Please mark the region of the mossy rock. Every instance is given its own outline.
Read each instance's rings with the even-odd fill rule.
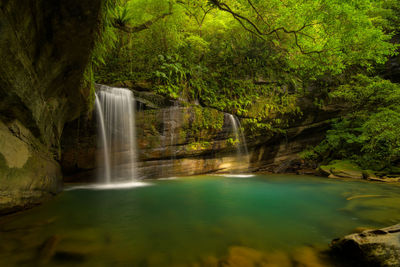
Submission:
[[[327,174],[331,177],[350,178],[358,179],[362,179],[363,177],[363,170],[357,165],[350,161],[344,161],[346,160],[341,161],[337,160],[338,161],[333,161],[328,165],[324,165],[319,167],[320,172]]]
[[[364,180],[365,179],[378,178],[377,173],[375,171],[371,170],[363,170],[362,172]]]
[[[319,166],[318,170],[319,174],[323,176],[327,176],[331,175],[330,168],[330,166],[326,165],[323,165]]]

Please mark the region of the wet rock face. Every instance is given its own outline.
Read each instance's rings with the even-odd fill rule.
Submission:
[[[27,0],[15,1],[5,0],[0,2],[0,129],[0,213],[20,209],[41,202],[44,198],[57,192],[61,185],[61,176],[59,167],[55,160],[59,157],[59,142],[65,122],[75,118],[83,108],[89,92],[80,89],[84,71],[89,60],[89,55],[94,43],[95,31],[98,26],[102,0],[45,1],[41,0]]]
[[[53,145],[58,142],[65,121],[76,117],[84,103],[85,97],[80,91],[80,86],[94,40],[94,31],[98,25],[101,0],[50,1],[37,0],[5,1],[0,3],[0,57],[3,61],[0,65],[0,114],[9,119],[17,118],[37,137],[48,145]]]
[[[62,178],[60,168],[57,162],[53,160],[48,151],[46,154],[46,147],[33,136],[22,124],[17,121],[6,124],[0,121],[0,215],[10,213],[22,209],[31,207],[40,203],[44,200],[59,192],[62,186]]]
[[[311,112],[290,128],[285,136],[267,134],[246,139],[249,153],[246,158],[238,158],[237,145],[229,117],[220,111],[198,106],[185,107],[173,106],[166,107],[153,104],[147,105],[152,100],[147,98],[146,109],[138,109],[144,105],[137,104],[136,124],[139,178],[153,178],[227,172],[251,172],[261,171],[281,173],[290,172],[304,171],[304,164],[297,155],[308,146],[316,145],[323,139],[333,113],[323,111],[319,113]],[[97,148],[96,115],[92,113],[91,118],[83,117],[70,123],[65,127],[62,142],[62,165],[66,181],[77,182],[91,182],[95,181],[97,165],[96,157],[102,156],[103,151]],[[136,100],[146,97],[140,96],[135,92]],[[309,166],[311,172],[317,166]]]
[[[394,267],[400,266],[400,224],[398,224],[393,226],[377,230],[369,230],[356,234],[349,235],[339,239],[332,241],[332,251],[333,255],[351,263],[354,266],[381,266]]]
[[[224,113],[209,108],[172,106],[167,108],[141,110],[136,113],[136,124],[138,155],[138,174],[141,179],[193,175],[217,172],[226,172],[232,170],[248,170],[248,158],[238,157],[237,152],[237,147],[228,141],[235,138],[229,120]],[[62,158],[61,162],[66,181],[93,182],[98,166],[96,159],[102,157],[103,150],[97,147],[96,118],[94,114],[89,118],[81,118],[68,124],[65,129],[62,140]],[[124,152],[120,151],[121,157]]]

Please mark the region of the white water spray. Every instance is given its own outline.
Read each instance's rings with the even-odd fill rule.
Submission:
[[[247,147],[246,140],[243,133],[239,119],[235,116],[231,114],[227,114],[230,120],[233,132],[235,136],[236,141],[240,143],[237,146],[237,150],[238,158],[241,159],[245,157],[248,158],[248,151]]]
[[[102,162],[98,165],[102,165],[104,169],[103,174],[103,179],[104,179],[106,183],[110,183],[111,179],[110,164],[109,154],[107,141],[106,132],[105,128],[104,121],[103,111],[99,100],[96,93],[95,98],[95,108],[97,116],[98,124],[98,128],[99,136],[101,137],[98,141],[98,145],[103,147],[103,157]]]
[[[99,135],[101,136],[104,156],[103,155],[104,172],[100,181],[107,183],[133,181],[137,178],[136,167],[136,143],[135,120],[135,101],[132,92],[127,89],[104,86],[100,86],[100,90],[96,94],[96,111],[98,115],[99,123]]]

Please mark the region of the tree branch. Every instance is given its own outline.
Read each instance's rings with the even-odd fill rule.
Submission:
[[[289,30],[284,27],[279,27],[275,29],[271,30],[267,32],[262,31],[256,24],[249,19],[233,11],[228,5],[224,3],[219,0],[210,0],[211,3],[221,10],[230,13],[241,25],[244,29],[255,35],[262,40],[267,40],[263,37],[268,35],[274,34],[279,38],[278,32],[283,32],[287,34],[292,34],[295,40],[295,44],[302,54],[310,54],[317,53],[319,54],[324,52],[327,50],[309,51],[305,51],[303,47],[299,44],[298,35],[302,35],[312,39],[315,43],[315,39],[311,36],[303,32],[302,31],[306,28],[315,25],[314,23],[309,24],[305,24],[297,30]],[[248,2],[253,10],[254,10],[259,18],[270,28],[270,25],[264,20],[259,12],[251,1],[252,0],[248,0]]]
[[[251,0],[248,0],[248,2],[252,8],[256,13],[260,20],[262,21],[270,28],[271,26],[262,16],[259,12],[258,10],[252,2]]]
[[[166,17],[173,14],[172,12],[172,8],[173,6],[172,2],[169,2],[169,11],[158,16],[152,19],[147,21],[144,23],[137,26],[127,26],[129,25],[119,23],[116,21],[113,22],[113,27],[118,28],[118,29],[128,33],[136,33],[150,28],[153,24]]]

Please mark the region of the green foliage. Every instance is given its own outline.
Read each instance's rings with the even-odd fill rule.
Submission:
[[[400,98],[400,85],[391,82],[377,77],[370,78],[362,75],[357,75],[349,84],[342,86],[336,91],[332,92],[331,97],[336,100],[341,102],[345,101],[350,107],[351,112],[342,118],[334,120],[332,125],[332,129],[328,131],[325,140],[321,142],[318,146],[310,150],[304,152],[305,158],[310,157],[314,160],[316,159],[315,155],[318,155],[318,160],[325,162],[335,159],[350,159],[356,162],[362,167],[377,170],[390,169],[393,164],[400,159],[400,137],[399,133],[400,125],[400,109],[398,105]]]
[[[191,106],[186,114],[184,128],[180,131],[185,133],[185,137],[188,141],[193,143],[202,142],[205,140],[209,140],[212,135],[219,133],[222,129],[224,122],[224,114],[214,109],[208,108],[204,108],[197,106]]]
[[[87,99],[87,106],[88,114],[91,114],[92,109],[93,111],[95,100],[95,93],[94,80],[94,76],[92,66],[90,63],[86,68],[85,72],[84,73],[83,83],[82,87],[85,89],[89,88],[89,95]]]
[[[93,55],[95,69],[94,76],[97,82],[110,83],[129,81],[129,84],[150,84],[153,91],[169,97],[231,113],[242,117],[242,123],[248,134],[261,135],[284,134],[292,119],[302,115],[299,105],[299,98],[310,97],[313,107],[322,109],[329,98],[349,110],[347,115],[334,120],[325,140],[317,147],[304,153],[304,158],[321,161],[328,161],[334,159],[352,159],[363,166],[372,161],[375,169],[386,168],[398,160],[398,143],[395,132],[398,122],[400,95],[399,85],[373,76],[374,69],[396,53],[397,45],[389,41],[400,31],[400,3],[395,0],[374,0],[352,1],[328,0],[321,1],[271,0],[238,1],[234,0],[173,0],[169,1],[153,0],[122,0],[115,5],[108,5],[105,10],[101,36]],[[193,130],[200,138],[205,129],[221,129],[224,119],[210,111],[201,112],[194,108]],[[173,6],[171,14],[164,16],[141,32],[128,33],[121,31],[121,27],[142,25],[170,11],[170,2]]]
[[[126,3],[122,5],[117,5],[113,8],[111,8],[109,12],[110,12],[113,25],[114,24],[116,24],[120,26],[125,26],[130,24],[134,21],[134,17],[132,15],[132,11],[131,13],[130,6]]]
[[[362,151],[364,155],[363,161],[365,166],[367,164],[372,164],[378,168],[390,167],[393,161],[400,159],[400,137],[399,133],[400,125],[400,112],[389,109],[382,109],[377,113],[372,115],[363,125],[363,131],[359,139],[363,141]]]
[[[209,149],[213,146],[212,145],[210,142],[204,141],[200,141],[202,142],[193,142],[189,144],[188,145],[186,148],[188,151],[198,151],[202,150]]]
[[[358,74],[347,84],[341,86],[336,90],[331,93],[331,97],[336,99],[339,101],[345,101],[351,104],[352,111],[363,110],[375,110],[379,107],[391,107],[395,108],[400,102],[400,94],[399,85],[383,79],[379,77],[370,77],[360,74]]]
[[[113,10],[119,6],[116,4],[116,0],[105,0],[101,9],[101,13],[102,19],[97,32],[96,31],[95,43],[91,55],[91,59],[88,65],[85,70],[83,83],[82,87],[85,89],[89,89],[89,95],[87,100],[88,106],[88,110],[90,111],[94,108],[95,94],[95,90],[94,86],[95,78],[94,70],[100,66],[106,64],[105,59],[107,52],[113,49],[114,45],[117,40],[116,32],[114,27],[112,27],[112,21]]]
[[[281,29],[272,34],[256,35],[247,30],[252,27],[247,23],[242,24],[229,13],[218,9],[214,1],[203,1],[186,0],[174,2],[172,14],[156,22],[148,29],[137,33],[129,34],[119,31],[117,43],[110,41],[115,46],[106,45],[111,38],[105,38],[104,47],[108,47],[107,53],[98,53],[106,58],[107,65],[96,70],[96,81],[108,83],[129,80],[134,82],[151,81],[156,92],[174,98],[180,98],[241,116],[256,119],[258,123],[282,126],[286,123],[277,123],[270,120],[282,120],[286,114],[300,114],[296,107],[296,94],[321,75],[335,75],[355,65],[370,67],[374,62],[383,63],[389,55],[393,54],[396,46],[388,42],[392,35],[392,27],[387,26],[383,32],[382,25],[387,25],[395,4],[390,5],[384,1],[345,2],[336,0],[299,2],[295,0],[254,1],[254,6],[249,5],[249,1],[219,1],[228,5],[235,12],[251,20],[260,31],[265,32]],[[111,17],[115,23],[123,25],[139,25],[168,11],[168,2],[157,0],[128,0],[112,9]],[[115,33],[115,29],[108,34]]]
[[[231,147],[235,147],[239,145],[240,141],[241,140],[239,140],[235,138],[236,139],[230,138],[229,138],[226,140],[227,146]]]
[[[313,147],[309,147],[298,154],[300,158],[310,162],[318,162],[319,158],[319,156],[316,152]]]
[[[102,19],[96,42],[92,54],[92,58],[93,66],[98,67],[102,65],[106,64],[105,59],[107,52],[115,48],[115,44],[118,39],[116,30],[113,26],[112,23],[114,19],[115,13],[120,7],[120,6],[116,4],[116,0],[107,0],[103,2],[102,15]]]
[[[209,130],[214,130],[218,131],[222,129],[224,121],[224,114],[218,111],[218,110],[207,108],[202,108],[195,106],[192,107],[194,114],[193,119],[191,125],[192,130],[196,131]]]
[[[179,56],[175,55],[174,57],[160,55],[158,56],[160,63],[159,69],[153,72],[153,74],[156,86],[156,92],[162,94],[167,95],[174,99],[178,98],[183,92],[185,87],[185,83],[189,70],[184,67],[179,61],[178,63]]]

